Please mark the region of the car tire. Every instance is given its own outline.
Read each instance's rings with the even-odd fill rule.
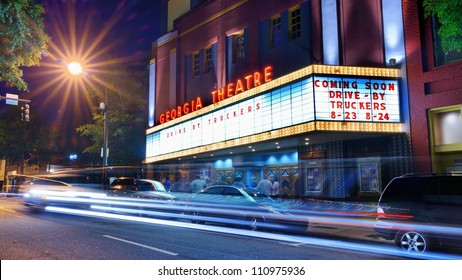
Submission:
[[[198,219],[191,219],[191,223],[198,224],[205,224],[205,222],[204,221],[200,219],[201,214],[198,212],[194,212],[190,213],[191,216],[198,217]]]
[[[395,241],[396,245],[400,247],[406,252],[412,254],[421,254],[427,251],[430,244],[430,239],[425,235],[421,233],[413,231],[404,231],[406,232],[401,232],[397,234]]]
[[[265,227],[261,227],[263,224],[265,220],[264,217],[261,217],[249,216],[246,218],[249,224],[248,225],[252,231],[262,230]]]

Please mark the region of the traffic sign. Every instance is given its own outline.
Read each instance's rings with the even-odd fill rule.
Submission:
[[[6,104],[9,105],[16,105],[16,106],[18,105],[18,101],[19,97],[18,95],[14,94],[7,93],[6,96]]]

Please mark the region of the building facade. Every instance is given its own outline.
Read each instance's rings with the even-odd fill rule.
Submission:
[[[169,32],[154,42],[150,70],[149,115],[145,162],[148,166],[148,176],[170,176],[173,181],[188,180],[197,175],[230,183],[238,176],[249,186],[256,184],[265,174],[280,180],[280,196],[295,197],[320,197],[346,199],[376,198],[389,180],[396,176],[413,171],[411,138],[412,118],[409,95],[404,31],[401,0],[382,1],[378,0],[290,0],[286,1],[242,0],[178,1],[169,1]]]
[[[415,172],[445,172],[462,171],[462,53],[453,51],[445,52],[442,48],[437,32],[438,24],[438,18],[425,17],[421,1],[411,0],[403,0],[403,19],[406,38],[406,47],[409,89],[409,96],[411,107],[410,123],[412,140],[412,151],[414,159]]]

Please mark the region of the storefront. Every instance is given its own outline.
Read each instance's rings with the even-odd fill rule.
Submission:
[[[391,177],[411,171],[411,167],[406,156],[410,150],[408,138],[402,126],[400,98],[400,87],[397,68],[374,68],[316,65],[311,65],[281,77],[274,77],[271,65],[230,83],[224,88],[212,90],[213,104],[205,104],[198,98],[161,114],[161,124],[147,130],[146,163],[154,169],[155,165],[172,165],[171,174],[179,174],[174,166],[180,166],[183,174],[206,176],[213,180],[231,183],[239,176],[249,187],[255,184],[267,173],[271,179],[278,178],[281,188],[281,196],[300,197],[330,197],[347,198],[379,194],[384,183]]]
[[[462,172],[462,104],[456,105],[430,109],[428,115],[430,126],[430,136],[432,164],[433,164],[432,169],[436,172]]]

